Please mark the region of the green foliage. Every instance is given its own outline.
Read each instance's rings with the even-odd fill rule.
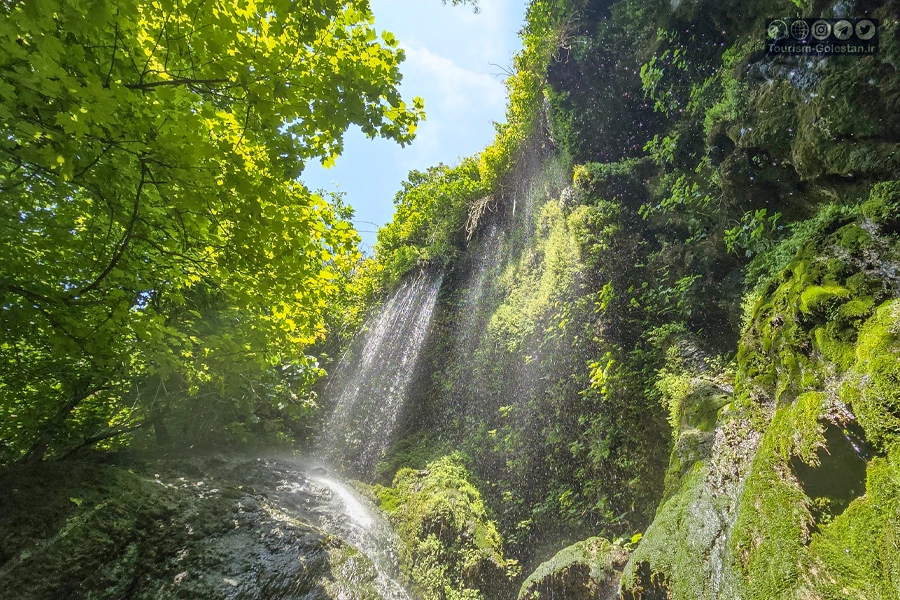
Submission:
[[[877,265],[895,264],[899,250],[891,207],[898,200],[896,183],[874,185],[869,201],[857,207],[825,207],[807,222],[801,223],[761,261],[771,268],[765,285],[756,288],[738,353],[734,400],[717,414],[705,408],[704,394],[695,394],[701,379],[683,360],[684,350],[671,354],[659,384],[670,406],[678,401],[677,421],[679,434],[667,475],[666,499],[639,546],[623,580],[627,598],[640,598],[652,580],[661,583],[670,598],[713,597],[717,594],[741,598],[804,597],[892,597],[896,580],[897,546],[889,546],[898,531],[896,485],[897,404],[894,391],[898,370],[897,301],[886,294]],[[863,434],[848,450],[851,466],[866,472],[866,488],[847,498],[834,489],[834,479],[854,477],[850,471],[833,471],[835,464],[815,470],[826,459],[833,460],[856,422]],[[706,529],[703,523],[724,522],[726,529]],[[872,445],[884,454],[875,458],[865,449]],[[716,423],[714,443],[709,430],[708,423]],[[827,437],[826,428],[838,428],[834,438]]]
[[[746,257],[751,257],[762,252],[766,252],[772,249],[779,233],[785,228],[777,223],[782,215],[777,212],[768,216],[768,209],[763,208],[755,211],[745,213],[740,224],[724,232],[724,241],[728,252],[734,252],[742,248]]]
[[[653,160],[658,166],[674,163],[675,151],[678,145],[679,135],[666,136],[660,139],[658,133],[646,144],[643,149]]]
[[[464,200],[448,195],[440,215],[421,193],[396,230],[389,254],[378,257],[398,275],[419,261],[444,261],[450,273],[435,326],[439,339],[427,353],[429,381],[417,395],[439,439],[470,451],[488,505],[503,509],[499,523],[512,550],[527,556],[537,539],[562,546],[586,527],[612,536],[644,527],[663,495],[656,532],[640,543],[650,549],[632,571],[645,591],[662,589],[670,574],[681,597],[690,597],[720,573],[737,575],[715,523],[732,524],[737,481],[749,473],[753,453],[777,407],[802,406],[779,417],[779,431],[795,428],[797,446],[764,464],[785,472],[799,448],[810,461],[821,438],[813,394],[855,366],[858,335],[887,296],[867,274],[880,269],[866,258],[882,251],[896,225],[889,184],[877,187],[867,210],[852,205],[893,167],[896,156],[896,132],[887,108],[898,96],[890,65],[897,53],[888,39],[881,58],[845,64],[830,60],[810,66],[772,63],[763,57],[758,26],[767,15],[797,13],[789,1],[758,3],[739,16],[727,5],[624,1],[607,11],[595,3],[576,1],[528,17],[544,31],[542,61],[512,84],[543,91],[511,99],[510,110],[535,111],[517,122],[535,124],[539,106],[559,155],[576,162],[572,188],[523,206],[520,190],[542,180],[528,160],[510,172],[521,146],[497,143],[478,157],[478,191]],[[474,207],[490,195],[498,210],[486,220],[501,231],[496,263],[479,280],[477,310],[468,303],[476,271],[462,232]],[[794,525],[813,518],[815,498],[772,515],[772,527],[786,523],[786,555],[796,549]],[[773,495],[759,502],[807,501],[798,486],[787,489],[762,480],[752,490]],[[739,347],[736,396],[729,368],[741,330],[741,297],[746,301],[744,342]],[[877,413],[894,402],[886,391],[855,401]],[[865,362],[891,381],[890,360]],[[885,355],[891,340],[872,335],[872,344]],[[764,569],[765,559],[751,556],[755,538],[743,558]],[[521,139],[542,140],[533,127]],[[689,353],[672,338],[696,344]],[[885,228],[876,236],[869,218]],[[878,417],[888,433],[893,422]]]
[[[855,359],[846,379],[839,390],[840,398],[852,407],[870,442],[884,452],[889,452],[900,438],[900,392],[896,384],[900,371],[897,324],[900,320],[900,303],[895,300],[884,304],[876,309],[872,317],[862,325],[855,353]]]
[[[450,0],[451,4],[454,6],[464,5],[468,4],[472,6],[472,10],[476,13],[480,12],[479,0]],[[448,0],[442,0],[442,4],[446,5]]]
[[[17,425],[4,427],[5,460],[60,455],[75,445],[124,433],[187,396],[244,420],[243,395],[267,403],[279,364],[309,380],[317,375],[315,363],[302,349],[323,336],[323,311],[339,289],[335,280],[354,263],[358,238],[338,206],[309,191],[295,179],[308,159],[330,162],[341,151],[343,132],[354,123],[370,136],[380,135],[407,144],[423,111],[420,99],[405,105],[397,90],[402,52],[389,34],[378,41],[366,0],[320,2],[310,6],[287,2],[216,3],[88,2],[43,0],[3,5],[0,27],[0,183],[2,206],[0,288],[2,319],[0,404]],[[304,406],[293,391],[273,403]]]
[[[534,336],[536,328],[555,325],[564,329],[566,317],[563,304],[574,286],[574,281],[579,269],[579,249],[568,230],[567,221],[558,202],[548,202],[538,211],[536,227],[542,234],[529,253],[523,254],[519,262],[507,265],[497,282],[503,291],[504,301],[493,314],[489,323],[489,332],[513,352]]]
[[[503,558],[502,539],[493,522],[489,520],[478,490],[472,485],[461,454],[455,453],[430,462],[424,470],[402,469],[397,472],[391,488],[374,487],[382,508],[387,512],[396,526],[401,539],[400,566],[405,575],[425,600],[476,600],[484,598],[498,598],[506,583],[518,572],[517,563]]]
[[[640,155],[641,149],[656,132],[661,118],[652,111],[652,102],[644,98],[638,73],[642,58],[647,53],[643,44],[646,36],[652,35],[652,25],[661,6],[657,3],[641,3],[630,0],[616,3],[612,8],[613,18],[605,18],[603,7],[591,2],[569,2],[571,14],[547,71],[546,99],[553,140],[577,162],[597,161],[610,163]]]
[[[703,130],[708,136],[719,123],[733,124],[741,118],[742,96],[746,90],[746,84],[737,75],[761,42],[756,38],[736,43],[725,50],[722,54],[722,65],[713,75],[693,87],[691,93],[692,101],[699,108],[704,107]]]
[[[644,94],[654,102],[653,109],[658,112],[669,115],[678,109],[678,98],[671,86],[666,87],[663,80],[668,71],[684,71],[687,67],[687,63],[684,57],[684,51],[680,48],[664,50],[661,54],[654,54],[649,61],[641,66],[640,71],[641,82]],[[660,31],[660,40],[666,37],[665,33]]]
[[[389,277],[394,276],[388,283],[396,283],[396,279],[416,266],[429,261],[450,261],[464,242],[463,231],[470,204],[489,193],[482,182],[477,160],[467,158],[458,166],[452,169],[442,165],[430,168],[427,172],[412,171],[394,201],[395,215],[393,221],[379,230],[376,255]]]
[[[646,219],[655,211],[669,212],[682,211],[689,211],[703,214],[713,199],[701,189],[701,184],[696,179],[685,174],[681,174],[676,177],[664,177],[664,183],[668,189],[656,205],[646,204],[641,207],[640,214]]]
[[[480,153],[452,167],[440,165],[425,172],[412,171],[394,200],[396,211],[392,222],[379,230],[376,256],[381,268],[376,285],[383,289],[391,288],[409,270],[424,262],[452,262],[470,239],[484,210],[493,211],[503,199],[502,181],[507,176],[515,158],[522,153],[527,142],[534,134],[542,100],[543,73],[559,34],[560,0],[535,0],[527,7],[526,24],[521,33],[524,48],[513,58],[513,74],[505,81],[509,98],[505,123],[498,124],[494,141]]]

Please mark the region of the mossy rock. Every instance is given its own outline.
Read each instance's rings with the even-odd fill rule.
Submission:
[[[755,448],[754,435],[748,433],[747,422],[736,415],[730,415],[720,427],[720,438],[713,448],[714,456],[704,461],[698,462],[678,481],[679,487],[667,490],[667,496],[623,571],[621,583],[622,597],[626,600],[649,600],[733,598],[741,597],[734,583],[736,579],[729,557],[727,544],[740,483]]]
[[[839,392],[842,399],[851,406],[866,434],[867,439],[885,452],[900,439],[900,341],[900,301],[896,300],[884,304],[876,310],[874,316],[862,326],[855,352],[855,361]]]
[[[569,600],[612,600],[617,597],[621,571],[628,559],[628,553],[622,548],[602,538],[593,537],[572,545],[560,551],[551,559],[541,564],[524,582],[518,596],[518,600],[544,600],[556,598],[565,598]]]
[[[702,598],[710,596],[704,593],[712,577],[706,560],[719,532],[717,509],[710,500],[704,488],[708,468],[699,464],[681,480],[681,488],[661,505],[653,522],[646,532],[623,572],[621,584],[624,597],[630,600],[648,600],[658,593],[663,593],[662,599],[672,594],[674,598]]]
[[[818,230],[807,238],[788,267],[775,278],[757,302],[739,352],[739,404],[757,415],[756,426],[763,437],[745,481],[728,544],[731,565],[743,598],[800,597],[839,597],[884,598],[897,596],[895,565],[900,559],[896,546],[884,545],[900,533],[900,515],[897,511],[895,446],[900,438],[900,403],[896,392],[900,368],[900,305],[897,282],[898,240],[891,224],[894,217],[880,207],[896,205],[898,190],[895,183],[876,185],[867,204],[818,222]]]
[[[707,455],[689,451],[698,444],[679,438],[670,467],[666,499],[623,573],[622,593],[626,599],[737,598],[759,600],[774,598],[896,598],[900,593],[900,545],[900,471],[900,267],[900,241],[893,221],[900,188],[894,182],[875,186],[868,202],[861,206],[825,209],[821,215],[796,228],[795,238],[773,252],[773,257],[790,249],[794,255],[769,273],[771,278],[748,307],[747,324],[739,346],[734,399],[716,427],[714,441]],[[678,428],[692,430],[682,408]]]
[[[422,470],[404,468],[397,472],[391,488],[375,486],[374,491],[381,505],[396,526],[401,540],[400,567],[406,578],[425,600],[475,600],[501,597],[516,572],[515,561],[506,560],[503,555],[502,539],[493,521],[489,519],[478,489],[473,486],[460,454],[452,454],[431,462]]]

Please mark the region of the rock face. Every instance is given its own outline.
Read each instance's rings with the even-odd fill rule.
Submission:
[[[524,582],[519,593],[518,600],[549,600],[553,599],[580,600],[611,600],[617,597],[621,571],[628,559],[628,553],[620,547],[612,544],[605,539],[593,537],[563,549],[550,560],[541,564]]]
[[[900,237],[897,233],[900,184],[876,184],[868,200],[857,207],[825,210],[801,229],[781,252],[786,261],[749,307],[747,323],[739,345],[733,392],[727,404],[718,409],[712,445],[704,452],[688,452],[684,437],[697,435],[688,418],[679,420],[664,501],[625,570],[622,584],[625,600],[665,597],[674,599],[863,598],[896,598],[900,593],[900,406],[897,389],[900,371]],[[683,365],[688,382],[679,398],[670,398],[684,416],[704,395],[695,390],[714,375],[700,375]]]
[[[257,459],[203,458],[137,465],[131,470],[107,465],[83,463],[45,464],[28,468],[10,468],[0,471],[0,586],[4,597],[26,600],[57,598],[76,599],[249,599],[270,600],[342,598],[360,600],[407,598],[401,590],[384,585],[383,578],[367,555],[320,528],[322,519],[340,520],[348,517],[332,510],[334,492],[310,479],[293,462]]]

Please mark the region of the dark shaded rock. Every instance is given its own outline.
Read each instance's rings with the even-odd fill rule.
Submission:
[[[30,600],[63,598],[75,600],[180,598],[185,599],[322,599],[335,597],[374,600],[381,598],[375,589],[376,570],[371,561],[357,549],[284,511],[251,488],[241,489],[236,482],[216,476],[232,468],[235,473],[258,471],[253,484],[265,479],[262,464],[232,460],[220,464],[203,458],[143,465],[144,474],[118,467],[89,463],[60,463],[0,469],[0,587],[3,597]],[[259,487],[277,496],[276,479]]]
[[[524,582],[519,593],[518,600],[541,600],[557,598],[571,600],[611,600],[617,597],[619,582],[621,571],[628,559],[628,554],[624,549],[601,538],[594,537],[577,543],[560,551],[550,560],[541,564]]]

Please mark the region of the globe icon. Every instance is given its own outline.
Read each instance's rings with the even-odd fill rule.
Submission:
[[[803,20],[796,20],[791,23],[791,34],[795,39],[799,40],[803,40],[807,38],[810,32],[809,25]]]

